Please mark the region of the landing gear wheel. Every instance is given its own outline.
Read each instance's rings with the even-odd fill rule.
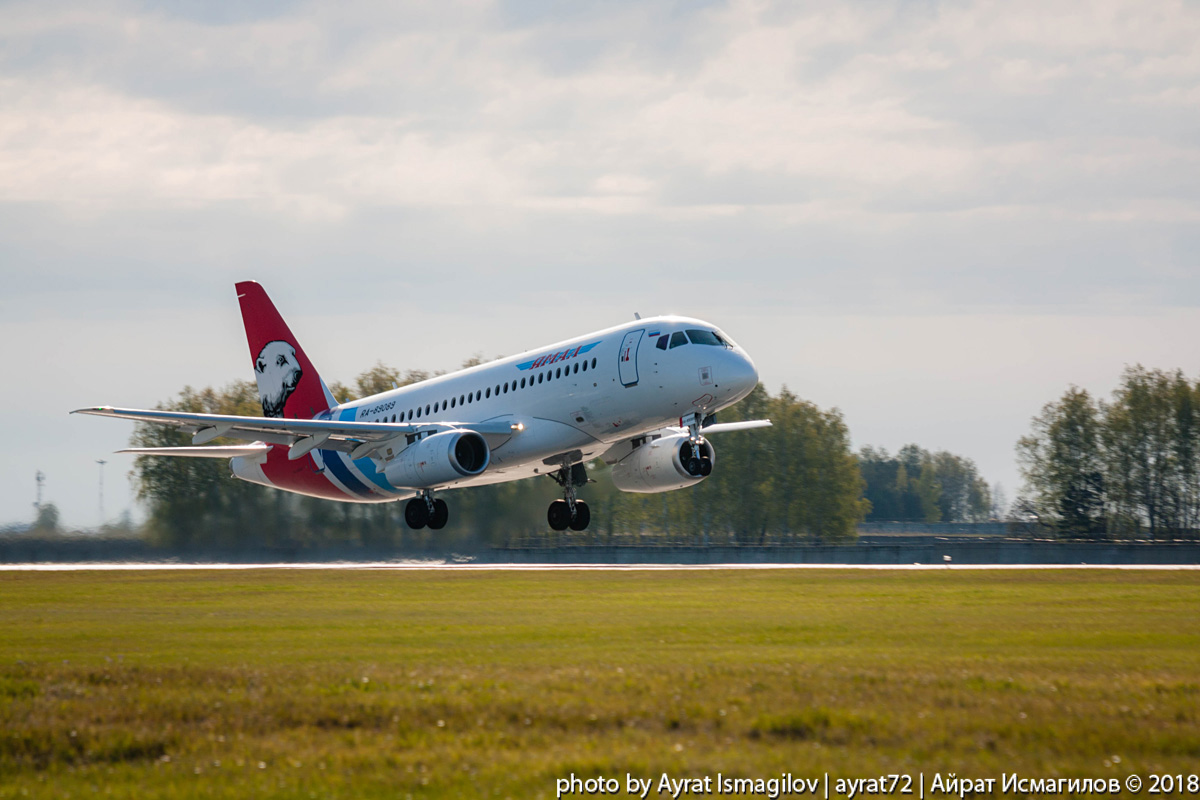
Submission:
[[[404,514],[406,523],[408,527],[415,530],[423,528],[430,523],[430,515],[428,506],[424,497],[417,497],[408,501],[406,505]]]
[[[440,530],[447,524],[448,518],[448,507],[444,500],[436,499],[433,502],[433,510],[429,517],[428,524],[429,529]]]
[[[569,522],[569,527],[575,531],[582,531],[586,529],[590,521],[590,512],[587,504],[583,500],[578,500],[575,505],[576,512],[574,519]]]
[[[549,507],[547,517],[549,525],[553,530],[558,531],[566,530],[571,521],[570,509],[566,501],[560,499],[552,502]]]
[[[701,459],[700,474],[702,477],[706,477],[710,475],[713,468],[712,461],[707,458]]]
[[[701,476],[703,467],[701,459],[693,456],[687,460],[685,467],[688,473],[693,476]]]

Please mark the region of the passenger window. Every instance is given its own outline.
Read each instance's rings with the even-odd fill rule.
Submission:
[[[540,384],[543,382],[544,378],[544,373],[539,373],[538,378],[538,383]]]
[[[688,337],[692,343],[700,345],[717,346],[721,346],[722,342],[713,332],[707,330],[695,329],[688,329],[687,332]]]
[[[561,378],[562,372],[561,368],[557,368],[559,369],[556,369],[555,374],[556,379]]]
[[[588,367],[588,363],[585,359],[582,366],[583,371],[587,372]]]
[[[670,348],[672,349],[676,347],[686,345],[688,342],[684,332],[678,331],[671,335]]]
[[[666,350],[668,347],[670,337],[666,335],[661,335],[658,339],[656,343],[656,347],[661,350]]]
[[[456,401],[457,399],[452,397],[450,401],[450,406],[452,409],[456,407]]]
[[[579,370],[579,364],[577,361],[574,365],[573,369],[573,373],[578,374]]]
[[[421,409],[419,406],[417,409],[417,418],[420,418],[421,416]]]
[[[491,394],[491,389],[489,386],[485,392],[485,397],[490,398]]]
[[[435,413],[438,411],[439,407],[437,402],[436,401],[433,405],[433,412]]]
[[[430,412],[430,406],[427,404],[425,408],[425,413],[427,416]]]
[[[524,389],[526,386],[526,379],[523,377],[520,382],[520,388]]]
[[[595,366],[596,368],[597,362],[596,358],[592,358],[591,362],[591,366],[594,370]]]
[[[501,393],[501,389],[500,385],[496,385],[495,389],[495,393],[498,397]]]

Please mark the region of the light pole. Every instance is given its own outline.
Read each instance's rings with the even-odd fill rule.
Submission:
[[[103,480],[105,460],[100,459],[95,461],[99,466],[99,527],[103,527],[105,521],[104,504],[104,480]]]

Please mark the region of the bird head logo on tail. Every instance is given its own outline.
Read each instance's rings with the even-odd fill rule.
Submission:
[[[295,390],[304,372],[297,360],[295,348],[286,341],[274,340],[265,345],[255,360],[255,371],[264,417],[282,417],[287,400]]]

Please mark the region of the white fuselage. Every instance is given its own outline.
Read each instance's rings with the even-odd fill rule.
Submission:
[[[748,354],[712,325],[696,319],[669,316],[643,319],[336,406],[319,418],[358,422],[440,422],[475,423],[501,421],[520,427],[513,434],[487,435],[491,461],[481,474],[446,483],[438,489],[496,483],[557,471],[565,456],[570,463],[595,458],[617,443],[674,424],[695,411],[708,415],[745,397],[757,384],[757,371]],[[311,453],[317,468],[352,499],[362,502],[384,502],[415,494],[412,488],[393,486],[385,476],[386,461],[379,457],[353,459],[342,451],[319,449]],[[273,486],[253,461],[234,458],[233,468],[238,477]],[[680,332],[703,331],[709,343],[694,343]],[[659,340],[675,335],[676,346],[658,347]]]

